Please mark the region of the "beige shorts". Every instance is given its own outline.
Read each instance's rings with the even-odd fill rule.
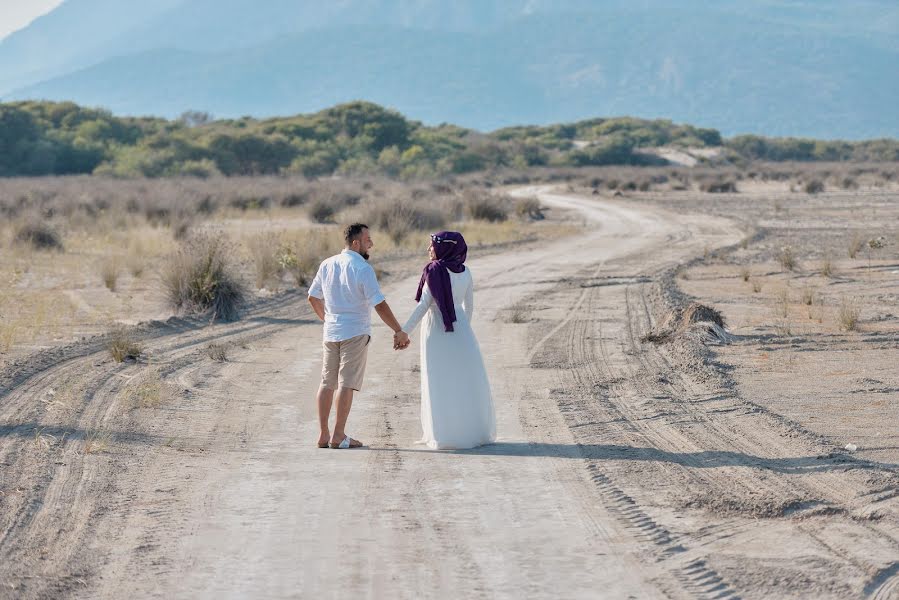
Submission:
[[[339,387],[350,388],[357,391],[361,390],[367,359],[367,352],[371,336],[365,334],[337,342],[323,341],[323,353],[322,386],[328,389],[335,390]]]

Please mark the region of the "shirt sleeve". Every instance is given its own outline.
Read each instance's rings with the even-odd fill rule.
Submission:
[[[426,283],[423,289],[421,298],[417,305],[404,325],[403,324],[402,330],[408,334],[414,330],[422,319],[433,302],[433,297]]]
[[[309,288],[308,292],[308,296],[314,297],[323,300],[324,298],[322,286],[322,270],[321,264]]]
[[[385,297],[381,291],[374,269],[369,265],[363,272],[361,279],[363,293],[370,306],[373,307],[384,301]]]

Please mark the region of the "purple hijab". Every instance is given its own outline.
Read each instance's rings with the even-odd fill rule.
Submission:
[[[421,299],[423,287],[426,283],[442,315],[446,332],[454,331],[453,324],[456,320],[451,283],[449,272],[460,273],[465,269],[464,263],[467,255],[467,246],[461,233],[444,231],[431,235],[432,244],[435,250],[436,260],[430,262],[424,267],[416,295],[416,302]]]

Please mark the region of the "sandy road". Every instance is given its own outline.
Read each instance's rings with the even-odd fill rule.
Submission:
[[[600,589],[615,597],[657,597],[657,574],[640,566],[642,540],[603,508],[573,438],[547,394],[554,384],[554,372],[530,367],[530,360],[544,342],[529,340],[527,324],[507,323],[503,313],[514,303],[568,282],[586,268],[600,275],[602,263],[665,244],[686,232],[658,216],[612,204],[601,206],[561,197],[546,201],[583,212],[586,218],[603,223],[591,234],[540,249],[471,260],[478,283],[476,327],[493,379],[498,415],[499,445],[466,453],[425,453],[410,443],[419,436],[417,352],[393,353],[384,327],[376,329],[366,388],[354,407],[350,431],[368,443],[371,449],[344,453],[317,450],[309,442],[316,437],[313,397],[319,368],[319,326],[287,329],[214,384],[219,394],[235,394],[235,405],[243,405],[232,417],[246,432],[246,444],[236,452],[215,448],[209,455],[226,456],[189,500],[189,535],[173,540],[167,535],[159,551],[179,567],[135,584],[139,593],[183,591],[190,595],[335,597],[342,594],[367,597],[529,597],[552,596],[594,597]],[[385,290],[400,315],[411,310],[415,276]],[[114,596],[122,591],[120,578],[112,577],[102,595]],[[575,307],[557,306],[559,326]]]
[[[128,373],[109,368],[91,381],[81,414],[81,437],[100,423],[125,419],[109,453],[81,455],[62,447],[50,458],[28,436],[38,423],[52,433],[53,411],[33,415],[18,405],[45,392],[63,369],[79,370],[98,361],[89,350],[17,381],[0,406],[0,458],[8,467],[26,462],[45,474],[29,493],[25,491],[26,474],[9,474],[2,483],[24,491],[6,496],[0,530],[0,574],[7,578],[10,597],[209,597],[248,598],[438,597],[699,598],[842,596],[846,593],[888,598],[895,586],[897,537],[893,521],[865,523],[872,500],[859,498],[892,480],[886,466],[844,471],[839,460],[816,455],[815,441],[678,363],[678,358],[636,341],[651,323],[651,282],[678,261],[739,240],[741,233],[726,220],[524,189],[597,225],[581,236],[485,257],[470,253],[476,288],[475,326],[492,378],[498,418],[498,444],[470,452],[427,452],[419,448],[417,351],[392,352],[387,328],[376,325],[365,388],[355,403],[348,430],[370,447],[345,453],[317,449],[313,395],[319,381],[320,330],[299,296],[288,297],[234,325],[203,330],[188,323],[151,342],[166,380],[180,391],[170,406],[124,412],[118,399]],[[199,359],[201,344],[227,336],[243,345],[225,365]],[[411,308],[416,275],[384,289],[401,319]],[[778,562],[795,555],[814,583],[793,580]],[[813,524],[808,520],[834,514],[846,516]]]

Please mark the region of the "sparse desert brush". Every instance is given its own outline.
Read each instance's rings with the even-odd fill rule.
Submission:
[[[779,317],[784,318],[788,317],[789,313],[789,290],[785,287],[780,289],[779,289],[775,297],[775,304],[774,306],[775,312]]]
[[[270,232],[252,236],[247,243],[254,270],[256,289],[262,289],[269,282],[274,280],[279,274],[281,270],[279,263],[279,253],[280,243],[278,237]]]
[[[18,324],[9,322],[5,320],[0,320],[0,352],[8,352],[17,341],[18,339],[20,327]]]
[[[239,279],[230,257],[234,256],[233,247],[219,235],[200,234],[185,242],[177,253],[168,260],[161,274],[161,279],[169,305],[175,310],[195,314],[211,312],[213,320],[218,319],[226,321],[236,320],[239,316],[239,310],[247,298],[247,288]]]
[[[310,283],[323,259],[339,251],[340,245],[339,235],[336,230],[313,229],[289,236],[285,235],[277,254],[277,261],[280,268],[290,274],[299,288]]]
[[[156,408],[170,401],[174,396],[174,388],[165,382],[160,372],[153,367],[133,379],[126,389],[125,394],[128,401],[132,406],[142,408]]]
[[[792,271],[797,268],[798,264],[793,248],[789,244],[781,248],[777,256],[777,260],[783,269],[788,271]]]
[[[119,326],[114,326],[110,331],[108,335],[107,347],[113,359],[117,362],[123,362],[126,360],[135,360],[140,357],[143,349],[127,328]]]
[[[533,197],[532,197],[518,199],[515,204],[515,213],[520,219],[541,220],[545,218],[542,207],[538,198]]]
[[[809,286],[807,286],[802,289],[801,296],[801,300],[804,305],[810,306],[816,301],[818,293],[816,288]]]
[[[111,443],[112,435],[108,432],[96,430],[86,432],[84,439],[83,454],[91,454],[100,453],[108,451]]]
[[[848,252],[849,258],[854,259],[857,257],[859,251],[863,248],[865,244],[865,240],[858,234],[854,233],[849,242],[848,247]]]
[[[752,276],[749,280],[753,293],[760,293],[763,287],[763,283],[761,279]]]
[[[63,251],[63,246],[61,238],[57,231],[47,223],[41,221],[36,218],[29,218],[15,228],[14,241],[18,244],[26,245],[36,250],[48,250]]]
[[[751,275],[751,269],[747,266],[741,266],[739,271],[739,275],[741,279],[745,282],[749,282]]]
[[[307,211],[310,218],[317,223],[333,223],[336,210],[332,204],[326,200],[320,199],[316,199],[308,205]]]
[[[812,195],[820,193],[825,190],[825,185],[823,181],[819,179],[813,179],[805,183],[803,190],[808,194],[812,194]]]
[[[507,320],[509,323],[520,324],[528,321],[528,311],[526,306],[519,302],[514,304],[508,309]]]
[[[486,193],[468,193],[465,198],[464,205],[465,214],[468,218],[485,221],[493,223],[505,221],[508,217],[508,198]]]
[[[853,331],[857,329],[861,311],[858,299],[853,297],[843,297],[838,310],[838,319],[841,329],[848,331]]]
[[[100,272],[102,280],[106,288],[113,292],[116,290],[118,279],[121,268],[119,258],[115,256],[108,256],[101,260],[100,268]]]
[[[833,267],[832,261],[829,255],[825,255],[821,263],[821,275],[828,278],[832,277],[834,272]]]
[[[439,203],[426,203],[423,199],[417,201],[407,198],[398,199],[380,199],[369,201],[365,206],[361,207],[362,216],[361,221],[366,223],[376,233],[385,233],[398,247],[412,231],[436,231],[444,228],[449,217],[449,210]]]
[[[734,193],[738,192],[736,182],[732,180],[718,180],[716,181],[705,182],[700,185],[701,191],[708,193]]]
[[[214,361],[219,362],[226,362],[228,359],[228,354],[229,346],[226,344],[211,342],[205,349],[207,356]]]

